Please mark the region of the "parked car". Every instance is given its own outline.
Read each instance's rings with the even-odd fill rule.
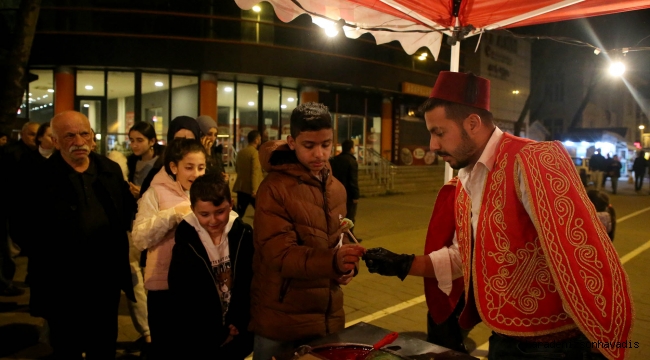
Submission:
[[[585,158],[573,157],[572,159],[574,163],[579,176],[584,186],[587,187],[591,180],[590,178],[591,172],[589,168],[589,158]]]

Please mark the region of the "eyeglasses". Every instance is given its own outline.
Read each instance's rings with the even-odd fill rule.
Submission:
[[[68,141],[72,141],[76,139],[77,135],[78,135],[85,140],[89,140],[92,138],[92,134],[89,132],[81,132],[77,133],[66,133],[64,136],[64,140]]]

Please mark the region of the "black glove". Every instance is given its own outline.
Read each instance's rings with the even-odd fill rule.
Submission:
[[[403,280],[408,274],[412,265],[415,255],[403,254],[396,254],[384,248],[373,248],[367,250],[365,255],[362,258],[371,273],[377,273],[386,276],[396,276]]]

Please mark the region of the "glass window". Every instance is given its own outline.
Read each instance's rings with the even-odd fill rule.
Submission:
[[[164,74],[142,73],[142,83],[141,87],[142,97],[141,101],[142,107],[142,120],[150,122],[154,125],[158,139],[164,144],[166,141],[166,135],[169,121],[172,121],[169,118],[169,74]]]
[[[278,140],[280,132],[279,124],[280,116],[280,89],[276,87],[264,86],[263,91],[263,107],[264,127],[261,134],[262,142],[269,140]]]
[[[95,133],[95,137],[96,147],[94,151],[100,153],[105,154],[104,142],[102,138],[102,134],[100,133],[102,112],[102,100],[80,100],[80,112],[84,114],[89,120],[91,128]]]
[[[234,121],[235,116],[234,111],[234,84],[230,82],[218,82],[217,93],[217,101],[218,113],[217,117],[218,129],[218,138],[219,144],[223,145],[224,164],[228,165],[231,154],[233,140],[234,136]]]
[[[28,104],[22,103],[25,107],[21,108],[21,113],[18,117],[25,117],[26,115],[26,106],[29,106],[29,117],[31,121],[35,121],[41,123],[49,122],[54,115],[54,109],[53,105],[54,101],[53,72],[52,70],[30,70],[29,73],[35,75],[37,79],[29,83],[27,96],[23,99],[28,101]]]
[[[280,126],[281,130],[280,139],[286,140],[286,138],[290,133],[290,117],[293,110],[298,104],[297,95],[297,91],[294,89],[290,89],[282,88],[282,95],[280,107],[281,113],[281,121]]]
[[[104,76],[104,71],[98,71],[78,70],[76,74],[76,96],[104,96],[104,89],[105,85]]]
[[[199,108],[199,93],[198,76],[188,76],[172,75],[172,115],[170,120],[178,116],[189,116],[195,118],[198,116]]]
[[[134,73],[130,72],[108,72],[108,79],[107,84],[108,88],[107,105],[108,126],[107,127],[108,134],[106,140],[108,151],[116,150],[122,152],[126,155],[130,153],[128,143],[128,131],[133,126],[135,117],[134,110],[134,102],[135,86]]]
[[[258,97],[258,86],[255,84],[237,84],[237,111],[236,116],[238,119],[239,129],[236,129],[237,149],[241,149],[247,145],[247,135],[249,131],[258,129],[258,105],[257,101]]]

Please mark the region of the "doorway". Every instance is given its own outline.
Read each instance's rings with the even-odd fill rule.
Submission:
[[[104,97],[96,97],[87,96],[83,97],[78,97],[76,102],[77,108],[76,110],[87,116],[91,127],[95,134],[95,139],[96,147],[94,151],[101,154],[106,154],[108,148],[112,149],[114,146],[115,139],[109,139],[106,133],[107,131],[107,123],[106,119],[107,115],[106,101]]]

